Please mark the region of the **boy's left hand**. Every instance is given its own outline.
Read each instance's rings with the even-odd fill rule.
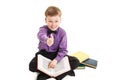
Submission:
[[[53,60],[49,63],[48,68],[55,68],[56,64],[57,64],[57,60],[55,59]]]

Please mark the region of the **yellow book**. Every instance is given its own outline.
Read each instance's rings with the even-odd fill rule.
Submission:
[[[70,55],[76,57],[79,61],[81,63],[89,58],[89,56],[83,52],[79,51]]]

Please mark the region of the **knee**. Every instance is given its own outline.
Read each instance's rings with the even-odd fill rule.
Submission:
[[[76,69],[79,65],[80,64],[78,59],[75,57],[71,57],[70,61],[71,67],[72,70]]]
[[[29,70],[32,72],[36,72],[37,68],[38,67],[34,65],[36,64],[31,64],[30,62],[29,66]]]
[[[76,69],[79,65],[80,64],[78,59],[76,57],[74,60],[74,69]]]
[[[32,72],[36,72],[37,70],[37,64],[35,58],[34,59],[33,58],[29,64],[29,70]]]

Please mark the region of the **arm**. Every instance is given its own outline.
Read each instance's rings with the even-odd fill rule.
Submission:
[[[54,59],[49,63],[48,67],[50,68],[54,68],[56,66],[57,62],[58,62],[66,55],[68,51],[67,50],[67,39],[66,34],[64,35],[63,36],[60,42],[59,47],[58,54],[55,59]]]
[[[49,46],[50,46],[54,43],[54,39],[52,33],[49,38],[48,36],[47,38],[47,32],[45,28],[40,28],[40,29],[37,36],[38,36],[38,39],[42,42],[48,45]]]
[[[67,38],[66,33],[65,33],[62,38],[60,42],[59,47],[58,54],[55,59],[59,62],[67,53],[68,52],[67,49]]]
[[[41,27],[37,35],[38,39],[42,42],[46,43],[48,37],[47,36],[47,32],[45,28]]]

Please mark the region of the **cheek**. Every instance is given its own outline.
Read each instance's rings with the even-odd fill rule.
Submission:
[[[51,25],[51,23],[47,22],[47,25]]]
[[[51,23],[47,23],[48,27],[51,29],[52,24]]]
[[[61,24],[59,23],[61,22],[57,23],[57,25]]]

